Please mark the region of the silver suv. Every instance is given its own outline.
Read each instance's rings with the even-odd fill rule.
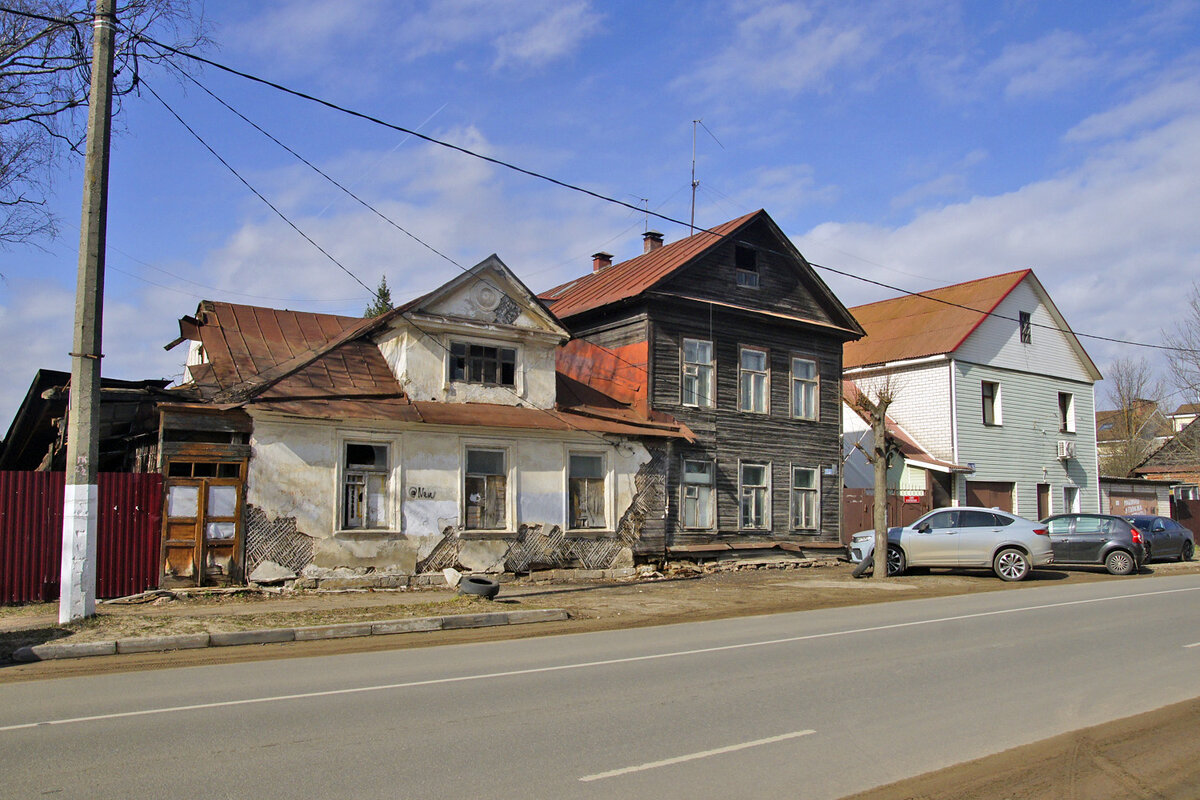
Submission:
[[[1018,581],[1026,579],[1034,567],[1052,564],[1054,555],[1046,526],[1000,510],[977,507],[937,508],[907,527],[888,528],[888,575],[900,574],[909,567],[991,568],[1003,581]],[[864,531],[852,535],[850,551],[851,562],[859,563],[873,556],[874,531]]]

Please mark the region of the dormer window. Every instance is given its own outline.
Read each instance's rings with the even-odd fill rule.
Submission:
[[[513,387],[515,383],[516,365],[516,349],[462,342],[452,342],[450,346],[449,372],[451,381]]]
[[[735,254],[736,279],[738,287],[751,288],[756,288],[760,287],[757,257],[757,251],[747,247],[736,246]]]

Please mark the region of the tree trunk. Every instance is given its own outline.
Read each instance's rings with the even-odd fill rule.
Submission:
[[[874,443],[874,503],[873,520],[875,535],[873,579],[884,580],[888,579],[887,558],[888,541],[887,534],[887,519],[888,497],[887,477],[888,465],[886,433],[886,410],[888,403],[881,399],[877,404],[875,412],[871,415]]]

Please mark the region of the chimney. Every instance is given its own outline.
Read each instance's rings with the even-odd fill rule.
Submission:
[[[613,255],[602,251],[597,253],[593,254],[593,272],[599,272],[611,266],[612,264]]]
[[[648,253],[662,247],[664,238],[662,232],[652,231],[647,231],[643,234],[644,248],[644,253]]]

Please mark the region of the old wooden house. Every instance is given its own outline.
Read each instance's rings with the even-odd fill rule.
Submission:
[[[665,475],[665,490],[648,510],[636,551],[644,557],[709,557],[779,548],[802,553],[838,548],[841,507],[841,377],[843,344],[864,334],[862,328],[765,211],[760,210],[666,245],[660,233],[645,233],[643,254],[617,265],[607,253],[595,254],[592,273],[538,295],[577,339],[560,353],[559,371],[609,393],[624,393],[627,401],[649,413],[665,413],[685,424],[694,433],[695,441],[667,440],[646,444]]]

